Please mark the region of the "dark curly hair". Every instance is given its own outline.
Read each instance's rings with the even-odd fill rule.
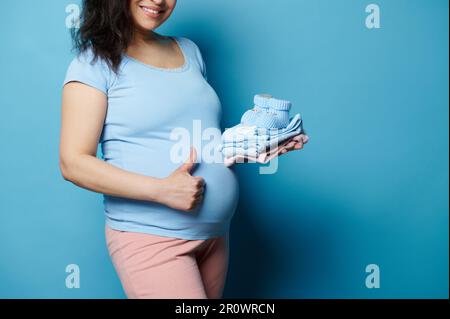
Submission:
[[[79,54],[91,47],[94,55],[94,61],[99,57],[105,60],[116,74],[121,61],[122,54],[128,46],[133,36],[133,21],[129,7],[130,0],[83,0],[80,18],[80,29],[71,28],[73,47]]]

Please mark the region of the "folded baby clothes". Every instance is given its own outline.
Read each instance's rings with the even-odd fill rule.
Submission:
[[[292,103],[286,100],[276,99],[269,95],[255,95],[254,99],[255,107],[251,110],[246,111],[242,117],[240,123],[228,129],[222,134],[221,143],[217,146],[217,150],[223,153],[225,160],[225,164],[233,162],[238,159],[255,160],[263,163],[269,160],[275,156],[295,137],[303,133],[303,123],[300,113],[290,118],[289,113]]]
[[[245,148],[233,147],[227,147],[220,150],[225,157],[230,157],[238,155],[245,156],[258,156],[260,152],[258,150],[256,147]]]
[[[236,155],[229,157],[225,157],[224,162],[225,166],[230,166],[235,163],[240,163],[257,162],[262,164],[266,163],[279,154],[281,150],[286,148],[287,146],[292,144],[294,139],[301,135],[298,135],[284,142],[272,150],[261,154],[257,156],[245,155]]]
[[[223,155],[227,157],[238,155],[249,156],[257,156],[262,153],[269,151],[276,148],[279,144],[285,141],[294,136],[298,135],[302,133],[301,129],[297,129],[297,130],[287,133],[275,136],[275,137],[270,139],[263,142],[247,142],[233,143],[219,144],[219,151],[222,151]]]
[[[277,128],[269,128],[258,127],[254,125],[252,126],[247,126],[240,124],[226,130],[222,135],[222,144],[229,142],[240,142],[246,140],[268,140],[296,130],[300,128],[303,130],[302,125],[302,120],[300,114],[296,114],[290,121],[288,125],[284,128],[279,129]]]
[[[301,116],[298,114],[293,117],[287,127],[280,129],[269,129],[252,126],[246,126],[239,124],[225,131],[222,136],[222,143],[218,145],[218,151],[222,151],[223,155],[227,157],[238,155],[258,156],[259,154],[267,151],[267,149],[274,148],[279,144],[296,135],[301,134],[303,130]]]
[[[256,156],[235,155],[230,157],[225,157],[224,162],[225,166],[229,167],[235,163],[257,163],[266,164],[274,158],[278,156],[282,151],[294,146],[298,142],[302,141],[303,145],[307,143],[309,139],[307,135],[301,134],[295,136],[290,138],[273,149],[267,152],[265,152],[256,157]]]

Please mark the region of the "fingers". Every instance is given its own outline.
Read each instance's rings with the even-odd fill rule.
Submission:
[[[308,136],[305,134],[300,134],[295,136],[294,135],[293,140],[297,142],[303,142],[301,143],[306,144],[309,140],[309,136]]]
[[[203,186],[205,183],[204,179],[202,177],[198,176],[193,176],[193,178],[197,183],[198,186]]]
[[[302,149],[303,147],[303,142],[301,141],[299,142],[295,142],[287,144],[280,152],[281,155],[286,153],[290,151]]]
[[[285,148],[287,151],[291,151],[296,149],[300,149],[303,148],[303,143],[301,142],[298,142],[294,143]]]
[[[193,178],[192,176],[192,194],[191,200],[188,211],[194,210],[193,209],[201,203],[204,197],[205,182],[203,178],[198,176],[194,176]]]
[[[194,197],[195,199],[202,198],[204,195],[204,188],[202,187],[196,194]]]
[[[203,200],[204,196],[202,190],[202,192],[195,196],[192,200],[190,204],[188,209],[186,210],[190,211],[194,210]]]
[[[205,183],[203,178],[201,177],[195,176],[194,179],[195,180],[194,184],[195,190],[194,197],[197,198],[203,195],[204,191],[204,189]]]
[[[285,148],[289,148],[294,146],[297,142],[296,141],[293,141],[289,142],[286,146],[285,144]]]
[[[308,142],[309,140],[309,136],[305,135],[302,134],[302,138],[303,144],[309,143]]]
[[[177,169],[180,171],[190,173],[195,165],[195,164],[197,160],[197,153],[195,148],[191,146],[190,149],[190,153],[188,158],[185,163],[184,163]]]
[[[197,154],[196,149],[192,146],[190,147],[189,162],[191,163],[195,163],[197,159]]]
[[[291,139],[297,142],[302,140],[303,136],[303,134],[300,134],[295,136]]]
[[[195,199],[192,203],[189,209],[188,210],[188,211],[192,211],[200,204],[203,199],[203,197],[198,197],[200,198]]]
[[[300,142],[300,143],[295,144],[294,147],[295,150],[298,150],[303,148],[303,143]]]

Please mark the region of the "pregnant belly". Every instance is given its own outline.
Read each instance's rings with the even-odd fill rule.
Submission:
[[[186,230],[198,227],[206,232],[209,228],[214,229],[227,222],[233,217],[238,202],[239,185],[234,171],[220,163],[199,162],[191,172],[192,176],[201,176],[205,181],[205,191],[203,200],[194,210],[189,212],[173,209],[164,205],[154,202],[135,200],[110,196],[105,196],[105,210],[108,217],[114,220],[128,222],[141,225],[148,225],[171,230]],[[173,163],[166,152],[158,152],[146,151],[145,155],[131,157],[122,153],[120,160],[109,159],[110,163],[129,171],[153,177],[164,178],[173,172],[182,163]]]
[[[205,183],[205,188],[204,199],[197,209],[199,214],[205,215],[205,219],[218,220],[226,220],[232,217],[231,215],[234,211],[237,204],[238,194],[238,184],[237,179],[233,171],[225,166],[221,163],[199,163],[192,175],[204,177]]]

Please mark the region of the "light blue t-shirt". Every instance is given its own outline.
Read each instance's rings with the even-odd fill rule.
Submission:
[[[123,58],[117,75],[107,66],[106,61],[99,59],[92,63],[92,51],[88,51],[74,58],[68,68],[64,82],[79,81],[95,88],[106,94],[108,103],[106,118],[100,140],[104,161],[128,171],[158,178],[166,177],[182,164],[173,160],[173,147],[180,144],[180,140],[174,140],[170,133],[175,129],[181,128],[190,133],[191,142],[198,131],[198,123],[202,130],[213,127],[220,136],[221,103],[216,93],[207,81],[205,64],[198,46],[188,38],[180,37],[172,37],[178,44],[184,55],[184,65],[174,69],[167,69],[151,66],[123,54]],[[219,162],[205,161],[201,159],[191,174],[205,179],[205,190],[203,202],[192,212],[177,210],[155,202],[128,199],[104,194],[104,208],[107,224],[114,229],[128,231],[140,232],[185,239],[204,239],[224,235],[228,230],[237,205],[239,187],[234,171]],[[216,147],[220,142],[220,138],[208,140],[200,144]],[[197,147],[197,155],[203,151]],[[196,145],[187,141],[188,145]]]

